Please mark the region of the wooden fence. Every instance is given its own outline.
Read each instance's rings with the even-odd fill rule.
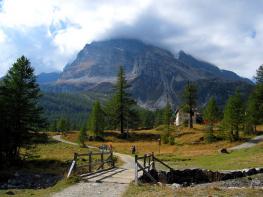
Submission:
[[[150,153],[152,154],[146,154],[143,156],[141,156],[135,155],[135,184],[138,184],[138,173],[141,171],[143,171],[143,175],[144,174],[150,178],[153,183],[157,183],[159,184],[157,180],[156,181],[149,172],[151,169],[155,169],[156,167],[156,162],[157,162],[164,166],[170,170],[175,170],[168,165],[163,162],[154,156],[154,153]]]
[[[71,165],[67,175],[67,179],[71,174],[74,169],[75,170],[82,169],[82,173],[92,173],[109,169],[110,168],[114,168],[115,166],[115,161],[113,157],[113,152],[111,151],[103,151],[103,150],[99,152],[93,152],[91,151],[86,154],[84,154],[74,153],[74,157]],[[108,167],[109,168],[105,168],[107,163]]]

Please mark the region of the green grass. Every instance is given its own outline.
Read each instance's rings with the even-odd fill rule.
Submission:
[[[32,148],[28,150],[22,150],[23,153],[27,152],[28,157],[26,161],[24,161],[22,166],[9,168],[1,172],[4,173],[13,173],[17,171],[40,173],[50,173],[65,176],[72,161],[74,152],[81,153],[88,153],[89,150],[86,148],[80,148],[80,147],[55,141],[51,139],[47,143],[43,144],[37,144],[35,148]],[[55,186],[45,189],[18,189],[0,190],[0,196],[10,196],[6,194],[7,191],[11,191],[15,193],[15,196],[23,197],[34,196],[49,196],[49,194],[56,192],[72,184],[77,182],[79,179],[73,176],[72,178],[66,179],[65,178],[58,182]],[[121,165],[122,161],[117,160],[117,166]],[[88,161],[80,159],[78,164]],[[101,156],[97,156],[93,159],[97,159]]]
[[[232,152],[229,154],[224,154],[216,153],[211,155],[203,156],[180,157],[173,154],[169,154],[157,155],[161,160],[166,162],[176,169],[177,168],[201,168],[213,170],[228,170],[248,168],[257,167],[263,167],[263,144],[260,144],[252,148],[237,150]]]
[[[171,188],[158,186],[159,185],[141,184],[137,186],[135,184],[131,183],[126,191],[123,195],[123,197],[150,197],[154,196],[163,197],[167,197],[174,196],[173,191]]]
[[[142,185],[137,186],[133,184],[130,184],[128,190],[124,193],[123,197],[150,197],[154,196],[163,197],[197,197],[195,196],[202,197],[214,196],[223,197],[235,196],[242,197],[247,197],[251,196],[256,197],[261,197],[263,192],[263,189],[257,188],[231,188],[233,189],[227,188],[221,188],[211,185],[213,186],[201,187],[189,187],[185,188],[173,189],[167,186],[161,186],[145,184],[140,184]]]

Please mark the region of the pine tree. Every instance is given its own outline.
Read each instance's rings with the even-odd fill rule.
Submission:
[[[154,127],[155,120],[154,116],[154,112],[144,109],[140,109],[139,113],[140,119],[140,126],[141,128],[145,128],[149,129]]]
[[[110,106],[108,111],[111,111],[108,115],[112,121],[112,123],[115,127],[116,128],[120,128],[121,135],[122,134],[124,134],[124,129],[127,124],[132,124],[128,122],[131,121],[133,107],[136,103],[131,97],[127,90],[129,86],[125,78],[125,73],[123,67],[121,66],[119,70],[117,78],[117,82],[115,86],[115,93],[110,101],[108,105]]]
[[[256,84],[263,84],[263,65],[262,65],[257,69],[256,74],[256,76],[254,77],[256,80]]]
[[[183,106],[185,110],[189,115],[188,126],[189,128],[193,128],[193,123],[194,107],[196,106],[197,94],[197,90],[196,86],[188,81],[188,82],[185,87],[183,91],[183,97],[182,95],[183,102]]]
[[[171,106],[169,102],[168,101],[164,109],[163,118],[164,122],[167,132],[169,132],[171,121],[172,115],[172,111]]]
[[[22,57],[17,59],[17,60],[12,66],[9,70],[7,74],[4,78],[0,89],[1,116],[1,120],[3,121],[1,132],[1,159],[8,160],[13,160],[19,158],[19,151],[21,147],[26,147],[30,142],[32,136],[32,132],[35,132],[46,126],[46,122],[42,117],[42,109],[39,105],[38,101],[41,95],[39,87],[36,82],[36,78],[34,74],[34,70],[31,66],[29,60],[23,56]],[[4,138],[2,138],[3,134]]]
[[[229,133],[229,137],[230,141],[234,141],[239,140],[239,132],[242,126],[243,126],[245,114],[243,103],[239,92],[236,92],[235,95],[229,97],[229,98],[225,107],[224,112],[224,117],[223,121],[224,127]]]
[[[92,110],[89,117],[88,122],[88,128],[91,134],[96,137],[102,137],[104,129],[104,113],[100,105],[100,103],[99,101],[95,101],[95,103],[93,105]]]
[[[157,109],[154,113],[154,126],[156,127],[162,124],[164,124],[163,115],[164,109]]]
[[[55,120],[51,122],[50,127],[50,131],[55,132],[57,131],[57,120]]]
[[[67,130],[67,124],[65,118],[60,118],[57,124],[57,128],[58,132],[60,132],[64,135]]]
[[[78,142],[81,148],[82,147],[86,147],[85,142],[87,138],[87,131],[86,124],[84,124],[84,125],[80,130],[78,138]]]
[[[209,126],[209,129],[212,133],[213,131],[213,127],[215,122],[219,120],[219,109],[216,103],[216,101],[214,97],[211,97],[206,106],[204,110],[204,116],[205,122],[206,120]]]
[[[253,101],[255,106],[254,107],[257,112],[256,119],[257,117],[259,125],[261,122],[262,124],[263,118],[263,84],[257,83],[255,88],[252,94],[253,94]]]
[[[215,122],[219,120],[219,109],[216,103],[216,101],[214,97],[211,97],[204,110],[204,118],[208,125],[208,131],[206,135],[205,136],[207,142],[212,142],[216,140],[216,139],[213,133],[213,129]]]
[[[260,124],[262,117],[261,113],[259,109],[259,103],[255,93],[254,91],[250,96],[248,100],[246,111],[246,118],[245,116],[246,124],[246,133],[256,133],[256,128],[257,124]]]

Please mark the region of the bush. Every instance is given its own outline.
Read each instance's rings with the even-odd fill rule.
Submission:
[[[175,138],[173,136],[169,136],[169,143],[170,145],[174,145],[175,143]]]
[[[205,140],[207,143],[211,143],[217,141],[217,139],[215,135],[213,135],[213,133],[209,131],[208,131],[206,135],[205,136]]]
[[[163,144],[168,144],[169,142],[169,137],[166,133],[166,135],[162,135],[161,139]]]

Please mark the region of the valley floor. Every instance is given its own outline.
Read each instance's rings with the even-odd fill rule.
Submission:
[[[256,146],[246,149],[235,150],[229,154],[222,154],[217,151],[222,148],[229,148],[237,146],[245,142],[249,139],[256,136],[243,136],[243,141],[231,143],[223,140],[208,144],[203,141],[203,137],[205,132],[203,126],[195,125],[194,129],[181,128],[171,133],[175,136],[176,141],[175,145],[162,144],[159,148],[158,140],[163,131],[158,129],[150,130],[146,130],[130,131],[130,138],[127,140],[118,138],[118,132],[110,131],[105,131],[105,142],[86,142],[87,145],[97,147],[103,144],[112,145],[115,152],[131,155],[131,146],[135,145],[137,149],[137,154],[141,155],[151,152],[155,152],[156,156],[176,169],[181,168],[192,168],[196,167],[214,170],[222,170],[239,169],[263,166],[263,143],[259,142]],[[61,175],[65,175],[75,152],[82,153],[86,153],[88,149],[76,147],[78,132],[71,132],[62,138],[72,144],[61,143],[50,139],[48,143],[40,143],[34,148],[29,150],[29,158],[27,163],[21,171],[26,171],[55,173]],[[262,188],[230,188],[215,184],[175,189],[170,187],[162,187],[151,185],[147,185],[136,186],[132,184],[120,187],[122,189],[115,188],[109,184],[105,190],[112,195],[116,194],[109,189],[119,191],[118,196],[128,188],[124,196],[175,196],[210,196],[258,196],[263,193]],[[70,191],[70,187],[74,189],[77,185],[69,186],[78,181],[75,177],[68,180],[61,180],[55,186],[45,189],[20,189],[0,190],[0,196],[9,196],[6,192],[12,192],[17,196],[48,196],[60,191],[67,187],[66,191]],[[119,161],[119,164],[128,163],[127,169],[134,167],[123,157],[123,161]],[[79,190],[80,193],[84,191],[86,187],[84,182],[77,183],[82,189]],[[98,194],[103,194],[98,190],[91,190]],[[97,183],[91,183],[92,187],[96,187]],[[49,133],[50,137],[58,134]]]

